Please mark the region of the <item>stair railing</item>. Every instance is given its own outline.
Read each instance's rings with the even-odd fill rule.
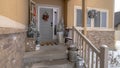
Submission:
[[[73,27],[73,32],[72,30],[73,34],[72,33],[73,37],[73,40],[75,44],[78,49],[78,54],[84,59],[86,66],[86,68],[108,68],[108,47],[106,46],[101,46],[100,49],[97,49],[86,36],[81,33],[83,32],[79,31],[76,27]]]

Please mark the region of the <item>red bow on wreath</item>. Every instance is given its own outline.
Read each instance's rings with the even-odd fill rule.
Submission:
[[[42,18],[44,21],[48,21],[49,17],[48,13],[46,12],[45,12],[42,17]]]

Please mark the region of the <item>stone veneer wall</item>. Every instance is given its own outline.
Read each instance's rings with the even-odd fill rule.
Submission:
[[[26,43],[25,48],[25,52],[28,52],[35,51],[36,44],[35,43],[35,39],[33,38],[26,38]]]
[[[25,31],[23,31],[15,29],[10,29],[0,28],[0,68],[22,68],[22,62],[23,64],[22,60],[22,56],[23,58],[25,47],[24,49],[25,45],[25,40],[26,36]]]
[[[98,48],[102,45],[106,45],[110,47],[111,48],[115,48],[115,44],[114,31],[88,31],[87,34],[88,39]]]

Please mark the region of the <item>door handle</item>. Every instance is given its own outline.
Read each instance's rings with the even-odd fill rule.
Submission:
[[[53,26],[53,22],[51,22],[51,28]]]

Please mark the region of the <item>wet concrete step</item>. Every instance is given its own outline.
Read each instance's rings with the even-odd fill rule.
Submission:
[[[74,64],[64,59],[65,60],[57,60],[49,61],[38,63],[33,64],[31,68],[73,68],[74,66]]]
[[[37,62],[43,61],[52,60],[63,59],[67,59],[67,51],[66,46],[62,46],[58,45],[56,46],[42,46],[40,50],[39,51],[27,52],[25,53],[24,58],[24,63],[29,63],[34,62],[32,63]]]

